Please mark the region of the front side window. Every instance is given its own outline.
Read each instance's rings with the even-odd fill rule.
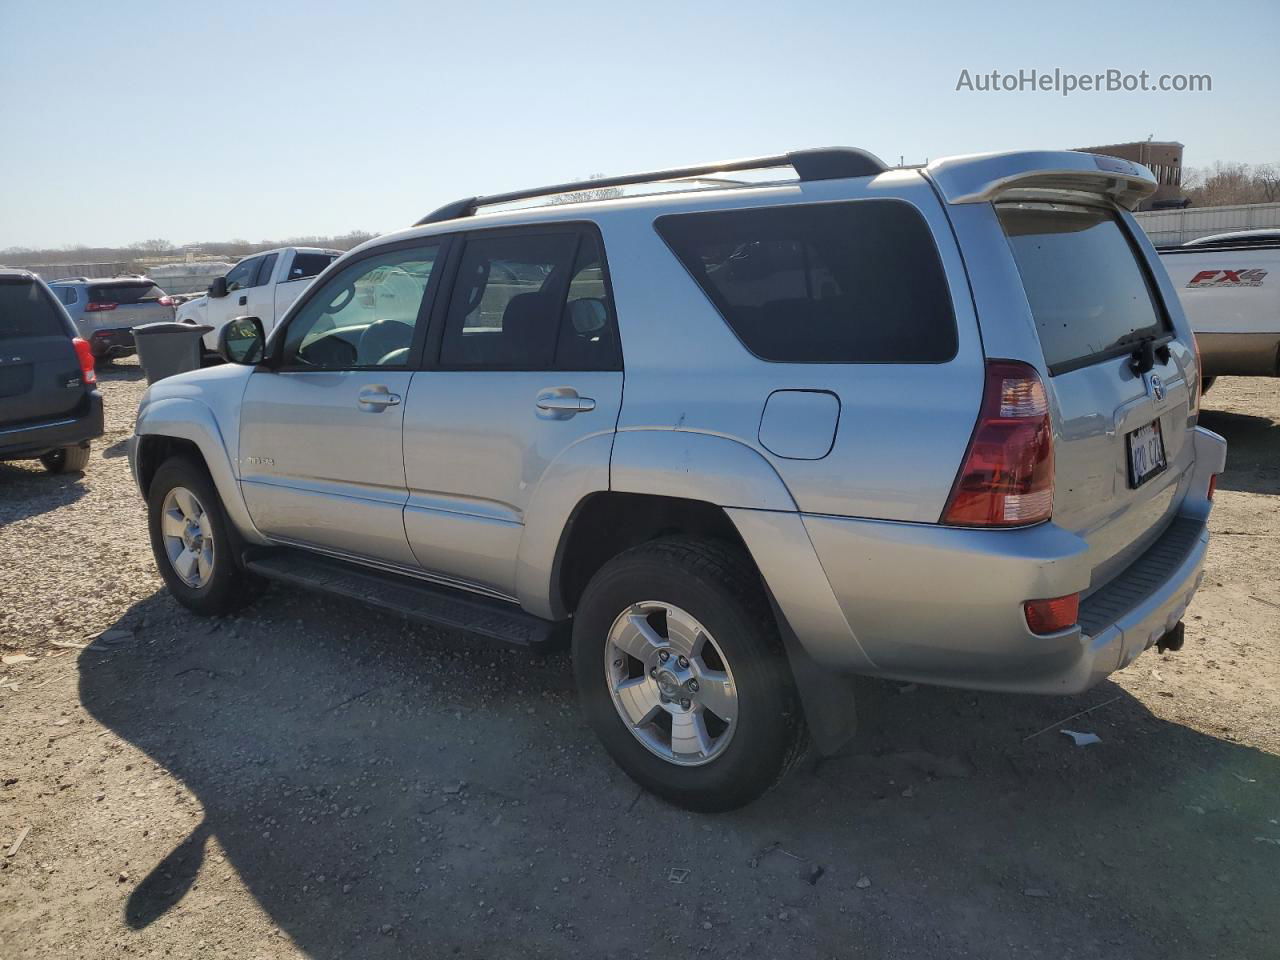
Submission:
[[[226,276],[227,288],[229,292],[247,288],[253,286],[262,258],[255,257],[239,262]]]
[[[437,243],[395,250],[358,260],[327,280],[314,296],[309,297],[288,325],[283,346],[283,365],[306,369],[341,369],[359,367],[404,367],[410,362],[410,352],[427,290],[440,248]]]
[[[1116,215],[1106,209],[1046,203],[1000,205],[998,215],[1017,264],[1050,373],[1061,373],[1120,352],[1141,338],[1168,333],[1168,327],[1158,311],[1150,284]]]
[[[254,286],[261,286],[269,284],[279,255],[274,253],[261,258],[261,263]]]
[[[656,220],[657,230],[747,348],[763,360],[782,362],[940,363],[952,359],[957,349],[957,329],[944,270],[928,224],[913,206],[896,200],[866,200],[667,215]]]

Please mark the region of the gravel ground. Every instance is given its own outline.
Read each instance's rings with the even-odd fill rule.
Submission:
[[[566,658],[477,651],[461,637],[410,626],[355,605],[276,588],[238,619],[203,621],[184,612],[160,589],[123,453],[142,381],[129,361],[103,373],[109,426],[84,477],[50,477],[28,464],[0,465],[0,647],[9,661],[0,671],[0,953],[5,957],[552,957],[763,956],[1280,958],[1280,381],[1220,380],[1202,420],[1233,444],[1219,490],[1207,580],[1187,619],[1187,647],[1178,655],[1148,654],[1101,686],[1077,698],[1033,698],[860,683],[861,736],[837,757],[809,765],[749,809],[714,817],[685,814],[644,795],[609,762],[579,717]],[[1064,726],[1100,735],[1102,743],[1078,749],[1054,722],[1096,706]]]

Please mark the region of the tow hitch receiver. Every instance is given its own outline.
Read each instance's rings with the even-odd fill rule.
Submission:
[[[1156,641],[1155,645],[1160,654],[1168,651],[1177,652],[1183,647],[1185,626],[1180,620],[1173,628]]]

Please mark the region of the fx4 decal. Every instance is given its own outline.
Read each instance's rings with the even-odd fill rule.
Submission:
[[[1268,274],[1267,270],[1256,268],[1233,270],[1203,270],[1197,273],[1187,284],[1187,288],[1226,287],[1258,287],[1263,285],[1263,280]]]

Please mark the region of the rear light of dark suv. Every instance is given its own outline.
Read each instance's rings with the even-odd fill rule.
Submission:
[[[1026,363],[1003,360],[987,360],[983,397],[978,422],[941,520],[944,524],[975,527],[1001,527],[1024,526],[1048,520],[1052,514],[1054,469],[1052,438],[1046,391],[1037,371]]]
[[[80,366],[82,381],[87,386],[92,386],[96,384],[95,362],[90,345],[87,341],[79,337],[75,337],[72,341]]]

